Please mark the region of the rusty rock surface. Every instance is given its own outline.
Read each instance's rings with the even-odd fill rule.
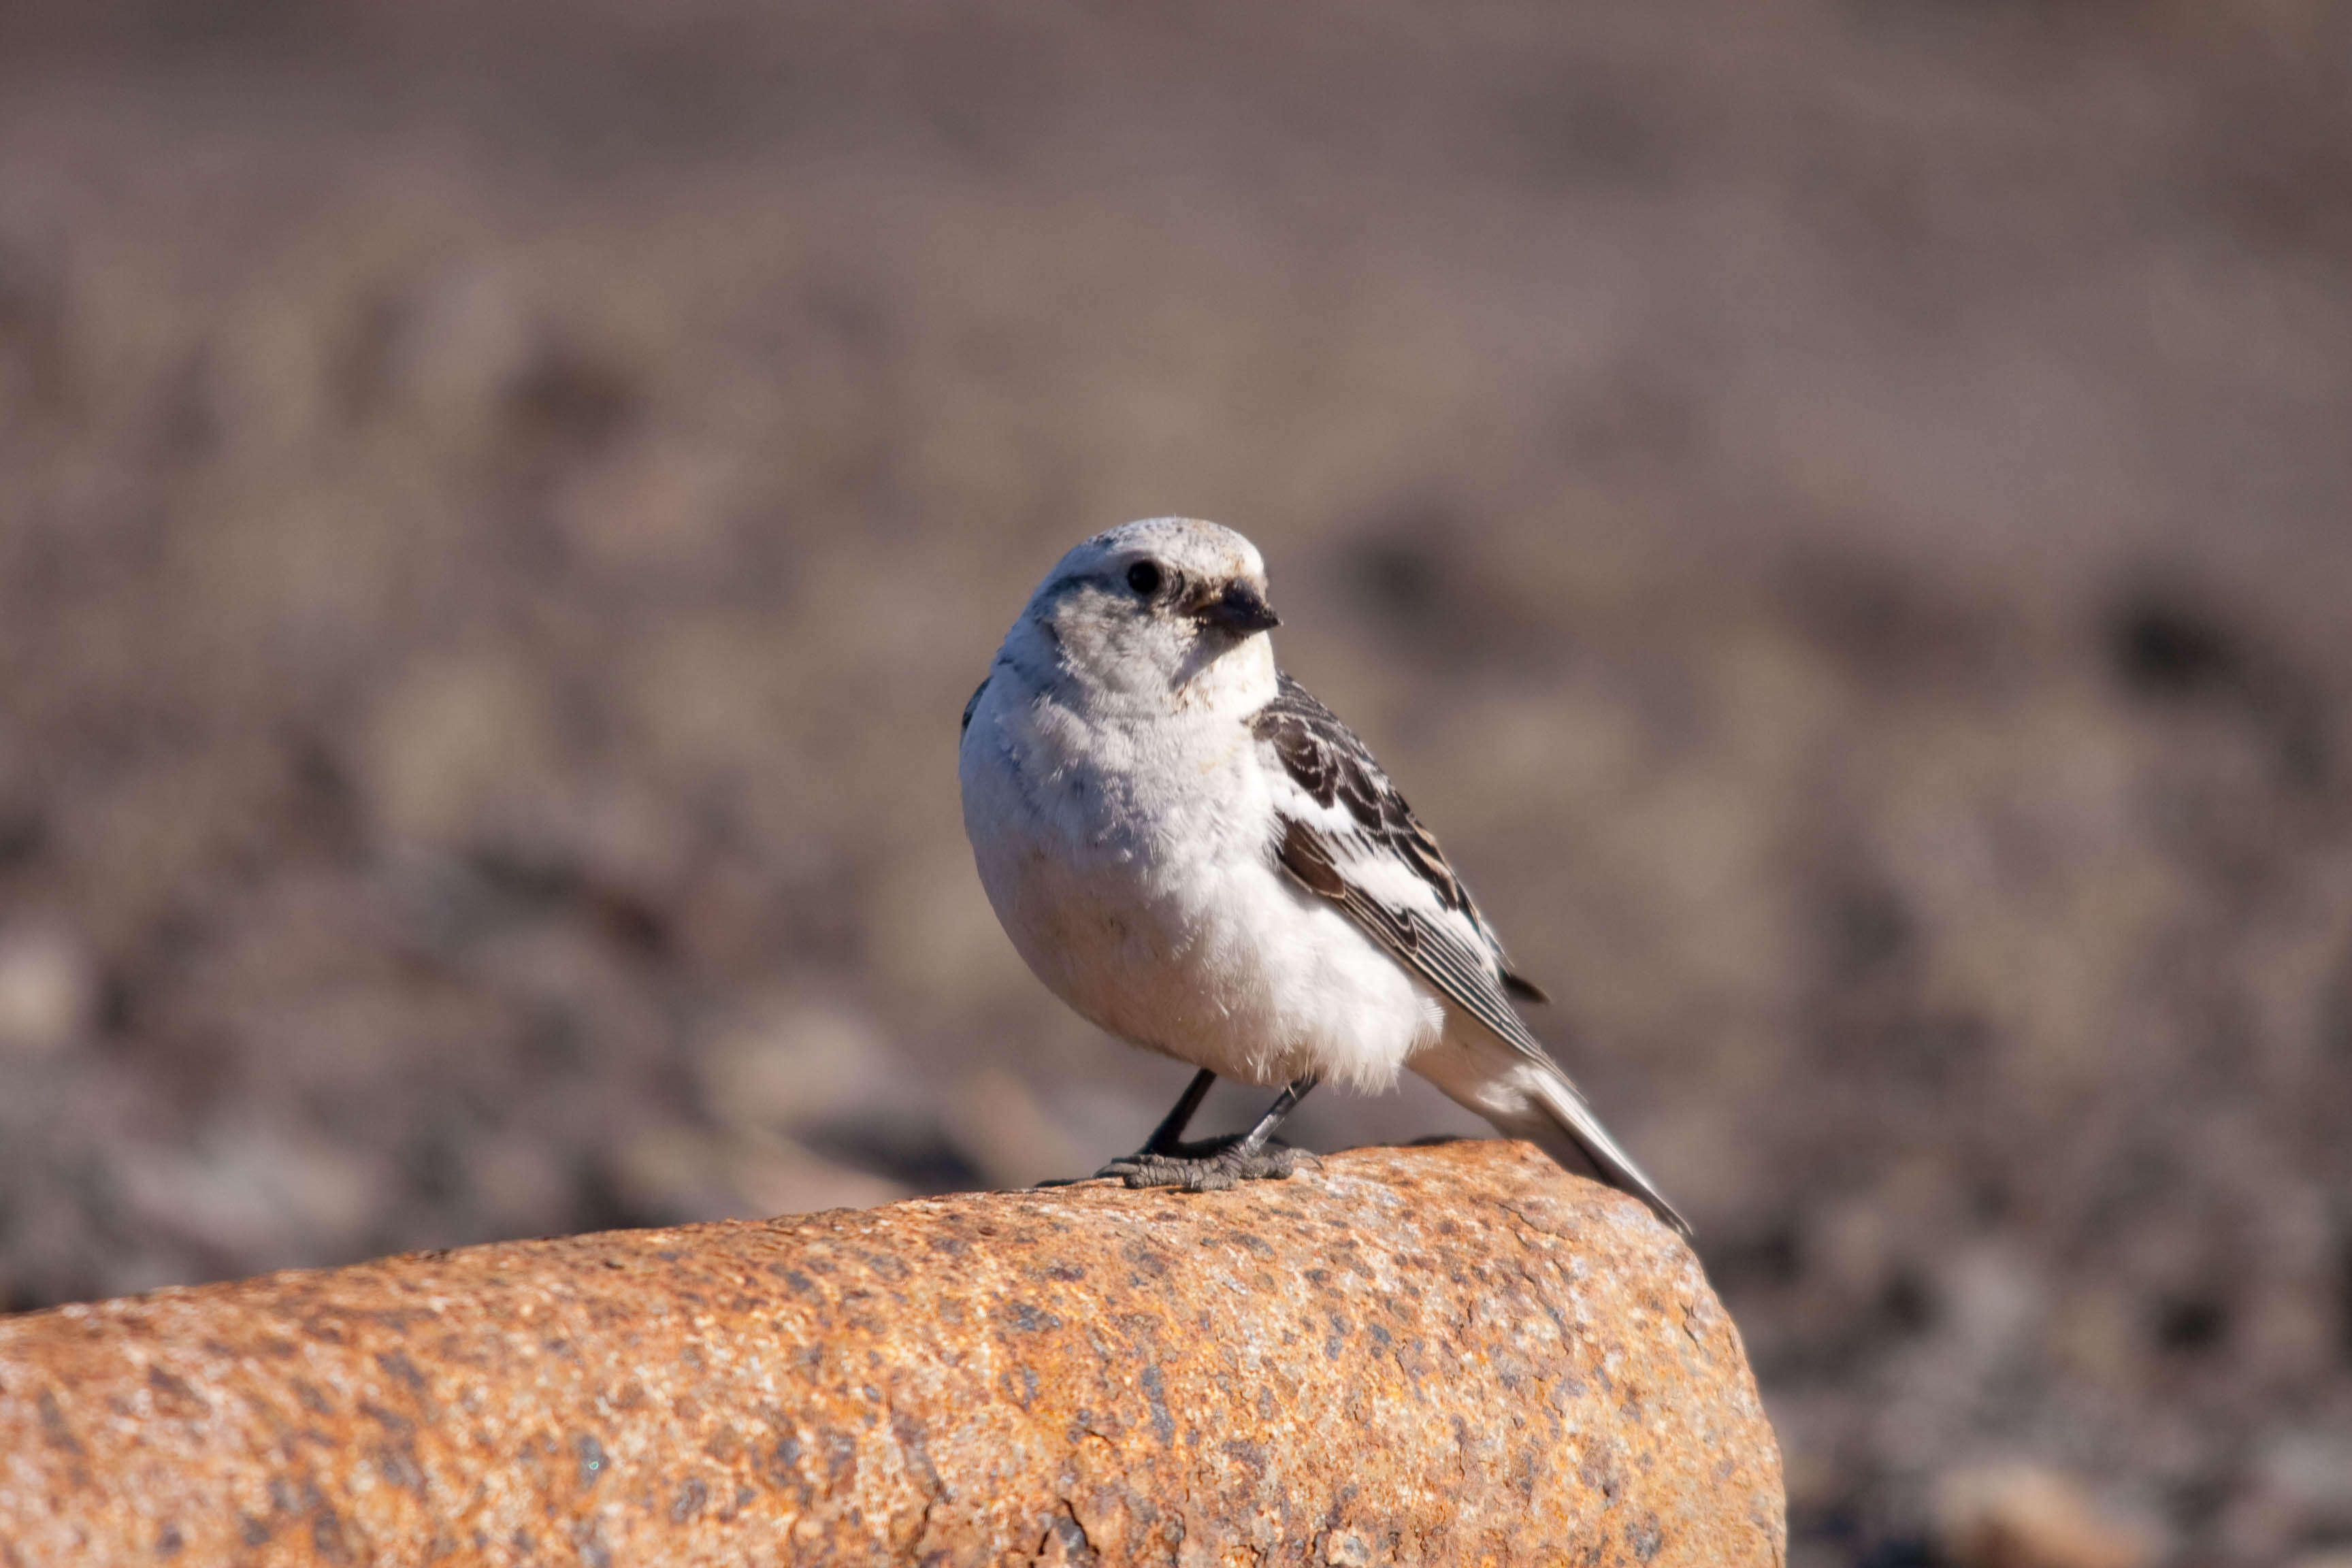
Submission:
[[[1109,1184],[906,1202],[877,1209],[492,1246],[156,1294],[0,1320],[0,1561],[14,1568],[92,1563],[997,1563],[1779,1564],[1785,1555],[1779,1456],[1735,1331],[1686,1247],[1631,1198],[1564,1174],[1524,1144],[1468,1142],[1339,1154],[1291,1181],[1210,1194],[1131,1192]]]

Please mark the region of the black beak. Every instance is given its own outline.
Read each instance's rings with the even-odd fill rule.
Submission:
[[[1201,623],[1242,636],[1269,630],[1280,625],[1280,619],[1255,587],[1239,581],[1228,584],[1223,592],[1196,613]]]

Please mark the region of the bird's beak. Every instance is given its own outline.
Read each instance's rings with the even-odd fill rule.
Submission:
[[[1194,613],[1202,624],[1244,636],[1279,626],[1280,619],[1255,588],[1243,581],[1229,583],[1220,594],[1210,599]]]

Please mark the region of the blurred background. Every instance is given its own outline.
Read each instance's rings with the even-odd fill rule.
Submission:
[[[1189,511],[1243,528],[1271,562],[1284,662],[1370,740],[1558,1005],[1536,1023],[1697,1227],[1783,1437],[1798,1564],[2343,1563],[2352,1531],[2352,13],[2320,0],[1696,0],[1691,4],[1025,5],[15,0],[0,7],[0,1308],[526,1235],[801,1209],[1085,1172],[1139,1142],[1186,1076],[1097,1037],[1031,980],[984,905],[959,824],[955,717],[1030,586],[1071,542],[1128,517]],[[1377,1102],[1318,1095],[1296,1127],[1313,1147],[1482,1129],[1418,1088]]]

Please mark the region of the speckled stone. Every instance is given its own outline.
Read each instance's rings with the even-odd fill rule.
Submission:
[[[1686,1247],[1632,1199],[1564,1174],[1524,1144],[1473,1142],[1338,1154],[1291,1181],[1202,1195],[1129,1191],[1109,1184],[916,1201],[869,1210],[493,1246],[151,1295],[0,1320],[0,1560],[13,1568],[73,1564],[995,1563],[1780,1564],[1785,1550],[1779,1455],[1735,1331]]]

